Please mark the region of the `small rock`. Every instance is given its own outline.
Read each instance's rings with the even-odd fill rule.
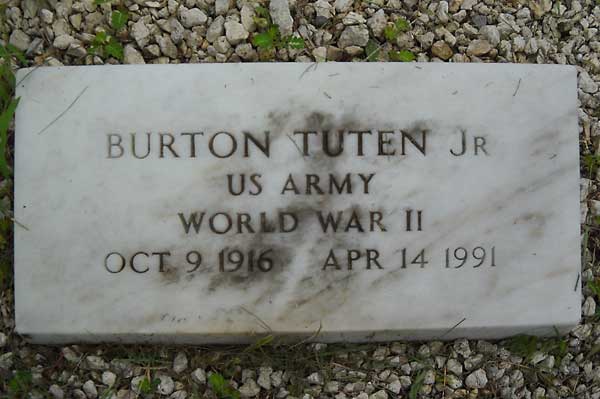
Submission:
[[[14,357],[12,352],[8,352],[1,355],[0,356],[0,368],[3,369],[8,370],[12,368],[13,364],[13,357]]]
[[[79,356],[74,350],[69,347],[64,347],[61,351],[62,355],[67,361],[71,363],[75,363],[79,362],[80,358],[80,354]]]
[[[145,64],[145,61],[143,57],[140,52],[131,45],[127,44],[124,48],[124,63],[127,64]]]
[[[173,368],[174,372],[178,374],[181,373],[187,369],[188,365],[188,360],[185,353],[183,352],[179,352],[175,357],[173,363]]]
[[[492,47],[488,41],[486,40],[481,40],[477,40],[471,41],[467,49],[467,55],[472,56],[481,56],[486,54],[491,51]]]
[[[536,18],[541,18],[546,13],[550,11],[552,7],[552,0],[530,0],[528,1],[529,7],[533,12]]]
[[[39,16],[42,21],[43,22],[47,24],[52,24],[52,23],[54,19],[54,14],[49,10],[45,9],[41,9],[39,12]]]
[[[170,376],[166,375],[159,375],[158,377],[160,381],[157,388],[158,393],[159,393],[163,395],[169,395],[174,392],[175,385],[173,380]],[[187,366],[187,358],[186,360],[186,368]]]
[[[487,26],[483,26],[480,30],[480,34],[494,47],[496,47],[500,42],[501,36],[500,38],[500,33],[497,27],[493,25],[485,25]]]
[[[581,324],[577,326],[571,331],[571,334],[581,340],[583,340],[587,339],[590,335],[592,330],[592,326],[589,324]]]
[[[116,375],[110,371],[106,371],[102,373],[102,383],[110,388],[111,387],[113,387],[116,381]]]
[[[156,39],[162,53],[166,56],[173,59],[177,58],[178,51],[176,47],[169,36],[157,36]]]
[[[463,371],[463,367],[461,363],[456,360],[451,358],[447,362],[446,366],[448,370],[456,375],[459,376],[461,375]]]
[[[590,297],[587,297],[582,306],[582,312],[584,316],[594,316],[596,311],[596,304],[594,299],[592,296],[588,296]]]
[[[333,7],[328,1],[324,0],[317,0],[314,4],[315,11],[316,15],[314,24],[318,27],[322,27],[330,21],[333,16]]]
[[[446,377],[446,382],[449,387],[453,389],[457,389],[461,387],[462,385],[462,380],[454,375],[455,374],[447,374]]]
[[[597,83],[591,78],[587,71],[586,71],[582,69],[579,74],[578,84],[580,89],[585,92],[589,94],[593,94],[597,92],[599,87]]]
[[[397,380],[392,382],[387,385],[387,389],[396,394],[397,395],[401,392],[402,388],[402,385],[399,380]]]
[[[486,372],[482,369],[478,369],[468,375],[465,381],[466,386],[470,388],[475,388],[480,389],[486,386],[488,382]]]
[[[464,0],[460,6],[461,10],[472,10],[473,6],[476,5],[479,0]]]
[[[101,357],[92,355],[86,357],[86,362],[89,369],[96,370],[104,370],[108,368],[107,364]]]
[[[242,397],[249,398],[257,396],[260,392],[260,388],[261,389],[253,379],[247,379],[243,385],[239,388],[239,391]]]
[[[438,19],[440,22],[445,24],[449,21],[449,17],[448,13],[449,5],[447,1],[439,1],[436,15]]]
[[[54,384],[52,385],[51,385],[49,389],[49,393],[56,399],[63,399],[64,397],[64,393],[63,391],[58,385]]]
[[[384,390],[380,390],[369,396],[369,399],[388,399],[388,395],[386,391]]]
[[[179,390],[175,392],[170,396],[169,395],[169,399],[186,399],[187,397],[187,392],[183,390]]]
[[[361,14],[354,12],[350,12],[342,19],[342,23],[345,25],[353,25],[362,24],[366,22],[366,19]]]
[[[320,373],[316,372],[315,372],[311,374],[307,377],[307,379],[308,383],[312,385],[323,385],[324,381],[323,378]]]
[[[216,41],[218,37],[222,36],[224,32],[224,24],[225,20],[223,16],[217,16],[213,21],[209,27],[206,34],[206,39],[210,44]]]
[[[443,60],[447,60],[451,58],[453,54],[453,52],[449,45],[445,42],[440,40],[440,41],[435,42],[432,46],[431,51],[433,55]]]
[[[241,23],[234,21],[228,21],[224,23],[225,30],[227,39],[231,45],[236,45],[243,41],[247,39],[249,35],[249,33],[244,27]]]
[[[272,373],[273,369],[265,367],[261,367],[259,370],[259,375],[257,381],[258,385],[266,390],[272,389],[271,388],[271,381],[270,377]],[[237,54],[237,50],[236,48],[236,52]]]
[[[147,378],[144,376],[137,376],[133,378],[132,379],[130,385],[131,389],[134,393],[139,394],[141,393],[139,388],[140,384]]]
[[[464,339],[458,339],[460,340],[456,340],[453,346],[454,351],[465,358],[467,358],[471,355],[471,351],[468,340]]]
[[[291,14],[288,0],[271,0],[269,4],[269,10],[273,24],[278,25],[280,32],[283,37],[290,36],[293,31],[293,20]]]
[[[417,40],[418,40],[423,50],[428,50],[432,45],[435,38],[435,36],[433,32],[428,32],[424,34],[417,36]]]
[[[207,380],[206,379],[206,375],[205,370],[201,369],[202,368],[198,368],[192,372],[192,380],[196,383],[200,385],[205,385]]]
[[[202,25],[206,23],[208,19],[207,15],[201,9],[195,8],[189,9],[183,6],[179,7],[179,17],[183,25],[187,28],[191,28],[197,26]]]
[[[339,47],[343,49],[352,46],[357,46],[364,47],[368,43],[369,37],[369,32],[365,25],[355,25],[346,27],[342,33],[338,42]]]
[[[7,337],[4,333],[0,332],[0,348],[2,348],[6,346],[7,342]]]
[[[338,381],[330,381],[325,385],[324,390],[327,393],[336,393],[338,392],[340,388],[339,383]]]
[[[381,9],[374,13],[372,17],[368,19],[367,23],[368,27],[372,30],[374,37],[382,37],[383,32],[387,25],[387,17],[383,9]]]
[[[131,31],[131,35],[134,39],[140,48],[144,47],[148,44],[149,40],[150,32],[145,24],[142,19],[141,19],[132,25]]]
[[[241,18],[241,22],[245,29],[249,32],[254,32],[256,29],[256,25],[254,19],[256,15],[254,8],[250,4],[246,3],[242,7],[240,13]]]
[[[313,48],[312,54],[315,59],[315,61],[320,62],[326,61],[327,57],[327,48],[325,47],[318,47],[314,49]]]
[[[80,44],[75,42],[70,44],[69,48],[67,50],[66,54],[75,58],[78,59],[85,57],[88,53],[87,50]]]
[[[9,39],[9,43],[18,49],[25,52],[28,48],[31,41],[30,37],[24,32],[22,30],[16,29],[11,34]]]
[[[215,0],[215,13],[218,15],[226,15],[230,7],[230,0]]]
[[[92,380],[88,380],[83,384],[82,388],[86,395],[88,399],[94,399],[98,396],[98,392],[96,387],[93,381]]]
[[[355,0],[335,0],[334,5],[335,8],[338,13],[344,13],[350,11],[353,5],[354,1]]]

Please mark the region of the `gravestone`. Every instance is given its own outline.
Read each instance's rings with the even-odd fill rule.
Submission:
[[[15,294],[17,331],[35,343],[104,342],[245,343],[269,333],[288,340],[367,341],[406,339],[498,338],[516,334],[548,335],[569,330],[580,318],[579,182],[576,69],[555,65],[353,64],[255,64],[64,67],[20,70],[15,142]]]

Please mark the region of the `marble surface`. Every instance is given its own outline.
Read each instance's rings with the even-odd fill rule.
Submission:
[[[234,343],[252,342],[265,333],[292,340],[310,337],[318,341],[368,341],[406,339],[498,338],[516,334],[550,335],[573,327],[580,319],[580,262],[579,185],[576,72],[573,67],[544,65],[373,63],[265,64],[114,66],[39,68],[19,71],[15,148],[15,290],[17,331],[32,341],[48,343],[117,341],[122,342]],[[328,215],[339,220],[337,233],[321,226]],[[245,191],[235,196],[241,174],[245,175]],[[344,139],[343,151],[335,156],[339,131]],[[198,230],[189,220],[195,214]]]

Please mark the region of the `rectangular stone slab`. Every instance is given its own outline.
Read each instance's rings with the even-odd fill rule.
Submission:
[[[249,343],[268,333],[287,340],[370,341],[405,339],[498,338],[516,334],[553,334],[566,331],[580,320],[580,248],[576,71],[573,67],[544,65],[373,63],[267,64],[243,64],[63,67],[20,70],[15,142],[15,290],[17,331],[32,341],[43,343],[118,341],[122,342]]]

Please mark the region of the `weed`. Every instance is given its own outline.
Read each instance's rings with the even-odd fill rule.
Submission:
[[[160,379],[156,378],[155,377],[152,381],[147,375],[145,378],[141,380],[139,385],[138,388],[140,393],[145,394],[149,394],[155,391],[158,386],[160,383]]]
[[[589,178],[594,179],[597,171],[600,166],[600,155],[591,154],[587,154],[583,156],[583,162],[584,170],[587,171],[588,175]]]
[[[257,26],[261,31],[253,36],[252,42],[257,48],[265,50],[280,49],[284,48],[299,49],[305,48],[305,43],[303,39],[299,37],[291,36],[282,37],[278,25],[272,23],[269,12],[265,7],[260,6],[255,8],[256,15],[254,19]]]
[[[427,370],[422,370],[415,378],[415,379],[410,388],[408,396],[409,399],[416,399],[423,386],[424,380]]]
[[[366,56],[366,61],[377,61],[379,58],[381,45],[376,41],[371,39],[372,40],[369,40],[365,48],[366,53],[367,57]]]
[[[390,51],[388,54],[391,61],[402,62],[410,62],[415,60],[416,58],[414,54],[411,51],[407,50],[402,50],[400,51]]]
[[[94,38],[91,45],[88,50],[88,53],[95,55],[107,56],[111,56],[123,62],[124,52],[122,44],[113,36],[119,31],[125,27],[129,19],[129,14],[126,9],[113,10],[111,16],[111,25],[113,32],[109,33],[102,31],[98,32]],[[96,0],[96,2],[101,1],[107,2],[103,0]]]
[[[32,375],[30,371],[17,370],[14,375],[12,379],[8,383],[8,393],[11,395],[8,397],[13,397],[15,398],[23,396],[31,391],[32,379]]]
[[[219,399],[240,399],[240,393],[229,385],[225,379],[221,374],[215,372],[210,375],[208,379],[208,384]]]
[[[410,24],[405,18],[399,17],[393,25],[388,25],[384,30],[384,37],[390,42],[395,41],[399,34],[406,31],[410,30]]]
[[[587,282],[587,286],[592,292],[596,297],[600,299],[600,279],[596,279],[594,280],[590,280]]]
[[[542,352],[549,353],[560,359],[567,353],[567,343],[565,339],[561,337],[542,339],[535,336],[520,335],[512,338],[508,341],[507,347],[511,352],[528,360],[530,360],[533,355],[538,349]]]
[[[11,177],[11,170],[6,156],[8,137],[8,130],[18,104],[20,99],[15,98],[16,79],[13,70],[13,57],[24,64],[26,60],[20,51],[10,44],[4,46],[0,45],[0,172],[5,179]]]

